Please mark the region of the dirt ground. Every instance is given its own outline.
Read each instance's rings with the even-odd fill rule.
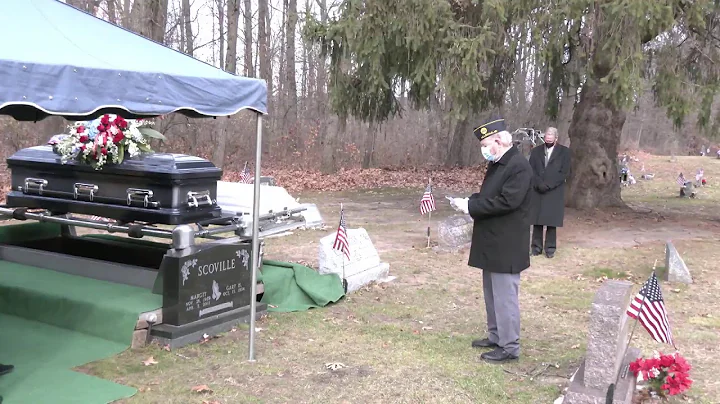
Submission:
[[[299,194],[301,202],[316,202],[329,227],[325,230],[299,231],[291,235],[267,240],[266,258],[317,264],[318,239],[335,231],[340,202],[344,203],[349,228],[365,227],[384,261],[389,263],[395,282],[370,286],[327,308],[298,313],[271,314],[258,321],[257,362],[247,363],[247,329],[242,327],[208,342],[169,352],[153,346],[85,366],[82,371],[137,387],[141,392],[124,403],[486,403],[550,403],[561,394],[585,353],[590,302],[601,282],[608,278],[630,279],[638,287],[649,275],[656,260],[663,267],[665,241],[672,240],[690,268],[695,282],[691,285],[661,284],[678,348],[692,364],[695,383],[689,394],[677,402],[720,403],[720,366],[716,359],[720,345],[720,305],[716,297],[720,284],[717,243],[720,232],[720,159],[681,157],[671,163],[668,157],[645,156],[631,167],[639,179],[640,163],[656,177],[624,190],[624,198],[634,210],[595,212],[566,211],[566,225],[558,231],[559,247],[555,258],[534,257],[531,268],[523,273],[520,291],[522,316],[521,359],[516,363],[499,366],[482,363],[478,351],[469,347],[472,339],[485,335],[485,316],[480,272],[467,266],[467,251],[443,253],[425,249],[427,218],[419,216],[418,203],[423,189],[383,189],[367,191]],[[696,200],[678,199],[675,178],[681,169],[689,178],[702,163],[709,182]],[[656,343],[639,327],[632,342],[649,355],[655,350],[669,352],[673,348]],[[432,217],[433,236],[439,221],[453,214],[444,198],[444,189],[434,190],[439,209]],[[153,355],[159,363],[145,367],[142,361]],[[192,387],[205,385],[211,391],[193,392]],[[326,369],[326,363],[340,364],[336,371]]]

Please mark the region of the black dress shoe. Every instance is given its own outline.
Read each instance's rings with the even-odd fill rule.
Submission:
[[[491,351],[481,354],[481,358],[487,361],[495,363],[500,363],[519,359],[518,356],[515,356],[508,353],[502,348],[499,347]]]
[[[552,253],[547,253],[545,254],[547,258],[553,258],[554,256],[554,252]]]
[[[533,251],[535,250],[531,251],[531,255],[533,256],[537,256],[541,255],[541,252],[539,251]]]
[[[0,364],[0,375],[4,375],[11,372],[14,368],[14,366],[12,365],[8,365]]]
[[[489,339],[485,338],[483,339],[479,339],[472,341],[472,347],[475,348],[495,348],[499,346],[495,343],[491,342]]]

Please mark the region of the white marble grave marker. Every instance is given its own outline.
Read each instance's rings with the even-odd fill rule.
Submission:
[[[319,267],[318,272],[322,274],[333,273],[338,274],[342,280],[344,266],[344,271],[348,284],[348,292],[352,292],[373,281],[385,282],[394,279],[388,276],[389,272],[389,264],[382,262],[367,232],[363,227],[356,229],[347,229],[347,233],[350,256],[349,261],[340,251],[333,249],[336,232],[322,238],[319,247]]]

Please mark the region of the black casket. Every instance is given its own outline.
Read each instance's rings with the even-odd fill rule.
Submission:
[[[219,217],[221,210],[216,201],[217,181],[221,179],[222,170],[203,158],[180,154],[156,153],[145,154],[135,158],[127,158],[120,164],[108,164],[97,170],[90,165],[73,162],[62,163],[60,156],[54,153],[51,146],[37,146],[20,150],[6,160],[11,173],[11,189],[6,198],[8,207],[40,208],[49,210],[56,214],[73,213],[111,218],[123,222],[142,222],[173,225],[198,222]]]

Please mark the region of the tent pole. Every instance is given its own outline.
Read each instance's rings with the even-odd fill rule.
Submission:
[[[256,332],[255,328],[257,297],[257,273],[260,267],[260,252],[259,227],[260,205],[260,178],[262,139],[262,114],[258,112],[257,117],[256,146],[256,150],[254,174],[254,196],[253,211],[252,234],[252,247],[253,257],[252,264],[253,268],[251,282],[251,293],[249,331],[249,361],[255,362],[255,336]]]

